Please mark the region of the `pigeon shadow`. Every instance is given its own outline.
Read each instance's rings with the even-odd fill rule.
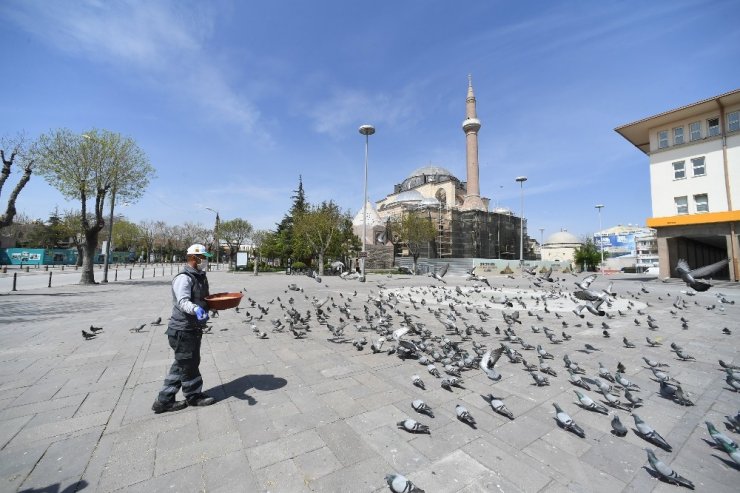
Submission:
[[[713,455],[711,456],[721,461],[722,462],[727,466],[736,470],[740,471],[740,465],[739,465],[734,462],[721,457],[714,454],[710,454]]]
[[[253,389],[261,391],[270,391],[282,388],[287,384],[287,380],[281,377],[276,377],[271,374],[260,374],[256,375],[245,375],[237,378],[218,387],[215,387],[210,390],[218,392],[219,388],[223,393],[223,400],[233,397],[242,400],[248,401],[249,405],[255,405],[258,401],[252,396],[247,394],[248,390]]]
[[[56,483],[42,488],[30,488],[19,490],[22,493],[74,493],[81,490],[86,488],[89,484],[86,480],[81,480],[67,486],[66,488],[62,489],[60,483]]]

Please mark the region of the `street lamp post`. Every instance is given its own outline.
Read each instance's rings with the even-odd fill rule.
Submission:
[[[603,240],[602,224],[601,217],[601,209],[605,206],[602,204],[598,204],[594,207],[598,210],[599,222],[599,235],[600,249],[601,259],[600,270],[602,277],[604,274],[604,263]]]
[[[539,228],[541,234],[540,249],[540,260],[542,260],[542,251],[541,251],[544,240],[544,235],[543,237],[544,232],[544,228]]]
[[[364,184],[363,207],[363,232],[362,243],[361,266],[361,281],[365,282],[365,268],[367,252],[366,247],[367,210],[367,201],[368,161],[368,148],[369,136],[375,134],[375,129],[373,125],[366,124],[359,127],[359,133],[365,136],[365,151],[364,174]]]
[[[216,214],[216,221],[215,225],[214,236],[216,247],[216,264],[218,269],[219,263],[219,254],[220,250],[219,235],[220,217],[218,211],[208,207],[206,209]]]
[[[521,205],[520,228],[520,268],[521,274],[523,277],[523,232],[524,210],[524,202],[523,183],[528,180],[526,176],[517,176],[515,181],[520,183],[520,191],[521,189],[520,197]]]

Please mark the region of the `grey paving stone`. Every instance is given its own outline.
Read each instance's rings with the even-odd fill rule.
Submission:
[[[0,451],[0,490],[5,491],[16,491],[38,461],[43,455],[48,447],[48,444],[35,444],[26,448],[17,448],[7,449]]]
[[[2,420],[2,427],[0,427],[0,449],[4,448],[23,428],[27,423],[33,419],[33,415],[24,415]]]
[[[133,493],[155,493],[179,491],[198,492],[205,492],[206,490],[203,474],[203,468],[201,464],[194,464],[150,479],[126,486],[125,491]]]
[[[386,474],[393,473],[393,468],[386,461],[381,458],[376,456],[353,464],[318,479],[309,483],[310,490],[316,492],[334,492],[341,491],[351,493],[356,493],[374,491],[385,486],[384,478]]]
[[[52,422],[33,427],[24,428],[15,436],[11,442],[13,446],[21,445],[46,438],[54,437],[102,425],[104,425],[107,421],[111,413],[106,411],[76,418],[70,418],[65,420]]]
[[[430,463],[429,459],[406,441],[402,441],[398,439],[398,432],[395,427],[381,427],[368,432],[364,437],[365,442],[390,465],[398,471],[403,471],[404,473],[415,471]]]
[[[514,449],[508,448],[499,442],[494,442],[490,439],[482,438],[469,443],[462,448],[468,455],[479,462],[496,475],[501,477],[521,491],[541,491],[551,480],[548,469],[545,465]]]
[[[242,449],[241,440],[238,433],[234,432],[202,440],[197,440],[192,443],[185,445],[175,449],[157,449],[155,465],[155,476],[159,476],[183,467],[227,454]],[[193,433],[193,438],[196,439],[197,435]]]
[[[409,475],[408,478],[423,489],[428,488],[435,491],[443,492],[457,492],[475,481],[487,472],[484,466],[461,450],[456,450],[419,471]]]
[[[323,447],[297,456],[292,460],[309,482],[318,479],[343,467],[342,463],[338,460],[336,456],[329,447]]]
[[[364,441],[362,436],[356,432],[342,420],[337,422],[315,428],[318,434],[337,459],[345,466],[355,463],[373,456],[375,452]]]
[[[242,491],[258,491],[257,480],[249,465],[248,461],[243,451],[234,451],[223,456],[207,460],[202,464],[205,480],[205,490],[210,492],[219,491],[227,492]]]
[[[259,491],[264,491],[272,493],[286,493],[295,492],[297,493],[310,491],[308,487],[309,482],[309,478],[302,473],[291,459],[287,459],[258,470],[256,473]]]
[[[247,451],[247,455],[250,464],[253,470],[257,470],[267,466],[325,446],[327,446],[315,430],[309,430],[266,443],[252,448]]]

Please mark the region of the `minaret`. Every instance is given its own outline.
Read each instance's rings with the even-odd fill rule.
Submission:
[[[480,120],[477,119],[476,110],[476,101],[473,90],[472,83],[472,75],[468,75],[469,84],[467,93],[466,104],[466,117],[462,124],[462,127],[466,135],[467,190],[462,207],[463,210],[477,210],[486,211],[487,209],[480,197],[478,152],[478,132],[481,126]]]

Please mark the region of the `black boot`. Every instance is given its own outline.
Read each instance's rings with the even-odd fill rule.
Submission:
[[[216,402],[215,398],[214,398],[202,393],[200,393],[187,397],[187,404],[190,406],[207,406],[211,405]]]
[[[157,414],[165,412],[182,410],[188,406],[187,401],[182,401],[162,402],[157,399],[152,406],[152,410]]]

